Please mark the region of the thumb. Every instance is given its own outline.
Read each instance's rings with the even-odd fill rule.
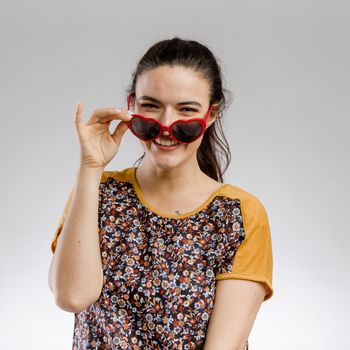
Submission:
[[[123,136],[128,129],[128,127],[127,122],[123,121],[120,121],[116,127],[112,135],[111,136],[116,144],[119,145],[121,141],[122,136]]]

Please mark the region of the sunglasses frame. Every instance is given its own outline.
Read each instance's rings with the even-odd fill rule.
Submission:
[[[146,117],[136,113],[131,113],[132,117],[127,123],[130,130],[134,135],[143,141],[152,141],[155,139],[160,137],[164,132],[168,132],[172,139],[180,143],[187,144],[191,143],[195,141],[202,136],[206,129],[208,119],[210,115],[213,108],[213,104],[211,104],[206,114],[203,118],[194,118],[189,120],[187,119],[180,119],[172,123],[171,125],[167,126],[163,124],[154,118]],[[179,123],[190,123],[192,122],[198,122],[202,125],[202,129],[199,135],[194,139],[188,142],[184,142],[177,139],[173,134],[172,130],[173,126]],[[160,130],[158,134],[154,137],[150,139],[144,139],[135,133],[132,127],[132,120],[135,118],[139,118],[139,119],[152,121],[156,123],[160,126]],[[128,94],[128,111],[130,108],[130,104],[131,98],[133,94]]]

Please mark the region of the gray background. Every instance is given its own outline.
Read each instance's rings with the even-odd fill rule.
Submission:
[[[51,255],[50,244],[79,163],[79,147],[74,124],[75,103],[79,98],[84,104],[84,122],[95,109],[105,107],[126,107],[125,90],[138,60],[148,47],[157,41],[175,36],[202,41],[219,57],[225,79],[225,86],[235,94],[235,100],[228,111],[225,124],[233,158],[224,180],[255,194],[261,200],[269,214],[274,254],[274,297],[262,305],[249,338],[253,350],[326,349],[349,348],[349,259],[347,255],[349,248],[349,86],[349,1],[280,1],[150,1],[146,2],[114,1],[2,1],[0,6],[1,66],[1,196],[1,349],[71,349],[73,329],[73,315],[58,308],[48,287],[47,276]],[[127,131],[117,156],[105,170],[114,170],[130,166],[143,153],[137,140]]]

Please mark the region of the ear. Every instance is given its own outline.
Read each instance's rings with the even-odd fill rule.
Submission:
[[[207,127],[214,123],[219,114],[220,109],[219,108],[219,103],[214,103],[213,106],[212,110],[207,122]]]

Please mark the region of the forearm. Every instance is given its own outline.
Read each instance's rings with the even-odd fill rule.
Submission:
[[[204,350],[247,350],[249,349],[249,345],[247,340],[244,344],[245,345],[238,345],[240,346],[233,345],[221,344],[221,345],[217,343],[215,345],[213,344],[205,343]]]
[[[65,310],[74,312],[78,309],[83,308],[91,303],[98,298],[102,285],[102,266],[100,253],[98,229],[98,212],[99,184],[103,170],[96,170],[79,168],[76,175],[76,181],[71,203],[61,232],[58,239],[56,248],[50,268],[49,276],[52,288],[58,305]]]

